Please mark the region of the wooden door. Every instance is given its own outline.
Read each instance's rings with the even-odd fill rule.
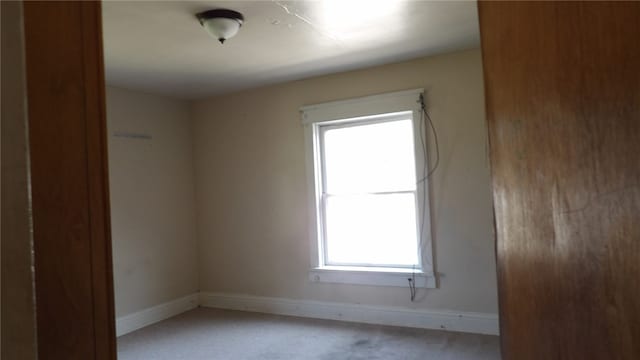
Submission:
[[[107,164],[105,105],[100,2],[24,2],[25,47],[33,224],[38,359],[86,360],[91,359],[115,359],[115,341]]]
[[[580,359],[640,359],[640,2],[480,2],[479,6],[497,237],[497,252],[502,350],[505,359],[525,360]]]

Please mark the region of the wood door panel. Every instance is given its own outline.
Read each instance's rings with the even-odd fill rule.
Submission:
[[[499,290],[502,344],[504,359],[639,359],[640,355],[640,43],[640,2],[479,2],[496,224]]]
[[[108,199],[104,84],[100,14],[100,4],[96,2],[24,2],[24,13],[32,202],[36,303],[37,337],[39,359],[115,359],[115,341]]]

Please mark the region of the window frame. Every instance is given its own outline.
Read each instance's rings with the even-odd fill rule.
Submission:
[[[407,277],[415,278],[416,286],[430,288],[436,287],[433,266],[429,189],[428,178],[423,185],[417,181],[422,177],[424,167],[429,168],[428,162],[425,158],[420,136],[420,130],[425,131],[426,126],[420,126],[421,116],[420,96],[424,89],[409,90],[325,103],[302,107],[301,111],[305,134],[306,164],[309,199],[309,235],[311,242],[311,268],[309,272],[309,279],[314,282],[324,282],[389,286],[408,286]],[[322,134],[329,129],[394,121],[405,119],[410,112],[413,126],[415,170],[417,186],[415,192],[418,235],[420,234],[420,225],[422,220],[424,229],[418,252],[418,266],[412,266],[346,265],[328,264],[325,246],[324,222],[325,218],[324,194],[323,189],[326,183],[324,167]],[[426,132],[423,137],[427,147]]]

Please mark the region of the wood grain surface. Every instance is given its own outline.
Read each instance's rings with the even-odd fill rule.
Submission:
[[[37,337],[39,359],[116,359],[111,261],[104,84],[100,2],[24,2],[24,9],[31,174],[36,301]]]
[[[0,320],[0,359],[37,360],[36,348],[35,305],[33,283],[29,188],[29,173],[27,133],[26,84],[25,75],[22,1],[0,1],[1,24],[1,87],[0,91],[1,115],[1,158],[0,162],[1,208],[0,274],[1,278]]]
[[[640,2],[480,2],[479,6],[496,223],[499,293],[503,358],[516,360],[537,359],[640,359]]]

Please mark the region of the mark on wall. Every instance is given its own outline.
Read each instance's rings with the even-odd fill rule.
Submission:
[[[152,139],[152,136],[147,134],[140,133],[126,132],[114,132],[113,135],[115,137],[124,138],[141,139],[148,140]]]

